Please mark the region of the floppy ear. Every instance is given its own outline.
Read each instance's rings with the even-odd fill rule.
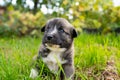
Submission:
[[[72,31],[72,38],[78,37],[76,36],[78,35],[76,30],[74,28]]]
[[[47,25],[45,25],[41,28],[41,32],[45,32],[45,26]]]

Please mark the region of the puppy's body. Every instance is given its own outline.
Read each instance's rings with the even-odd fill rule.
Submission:
[[[55,73],[60,69],[60,65],[61,65],[64,71],[65,72],[61,72],[61,78],[62,80],[66,78],[68,78],[73,79],[74,71],[74,61],[73,56],[74,58],[74,53],[73,38],[77,36],[77,34],[75,30],[71,24],[66,20],[62,18],[55,18],[50,20],[49,20],[46,25],[42,28],[42,31],[45,32],[44,35],[41,46],[39,51],[38,58],[39,59],[41,57],[43,61],[48,67],[51,71]],[[38,74],[37,70],[33,69],[31,71],[30,77],[34,78],[34,76],[35,78]],[[33,74],[35,73],[37,72],[37,74]]]
[[[47,57],[42,57],[43,62],[46,64],[47,64],[48,68],[55,73],[58,71],[59,65],[57,64],[62,64],[67,63],[65,62],[67,61],[62,59],[62,54],[65,50],[65,48],[59,48],[59,46],[57,45],[52,46],[54,47],[46,47],[52,51],[49,53],[48,53]]]

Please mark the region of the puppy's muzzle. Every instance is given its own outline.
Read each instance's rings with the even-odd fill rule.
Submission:
[[[52,35],[48,35],[47,38],[48,41],[50,41],[54,38],[53,37]]]
[[[54,35],[48,34],[46,37],[44,42],[46,43],[44,44],[50,44],[57,45],[61,46],[62,45],[62,41]]]

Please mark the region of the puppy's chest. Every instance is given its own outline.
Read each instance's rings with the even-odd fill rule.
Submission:
[[[48,57],[42,57],[43,62],[47,65],[49,69],[55,73],[57,72],[60,65],[66,63],[65,59],[64,61],[61,56],[62,56],[62,52],[60,51],[53,51],[51,52],[46,56]]]

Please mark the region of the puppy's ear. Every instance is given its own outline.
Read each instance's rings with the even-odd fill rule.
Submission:
[[[74,38],[78,36],[77,32],[73,27],[72,32],[72,38]]]
[[[41,28],[41,32],[45,32],[45,26],[47,25],[45,25]]]

